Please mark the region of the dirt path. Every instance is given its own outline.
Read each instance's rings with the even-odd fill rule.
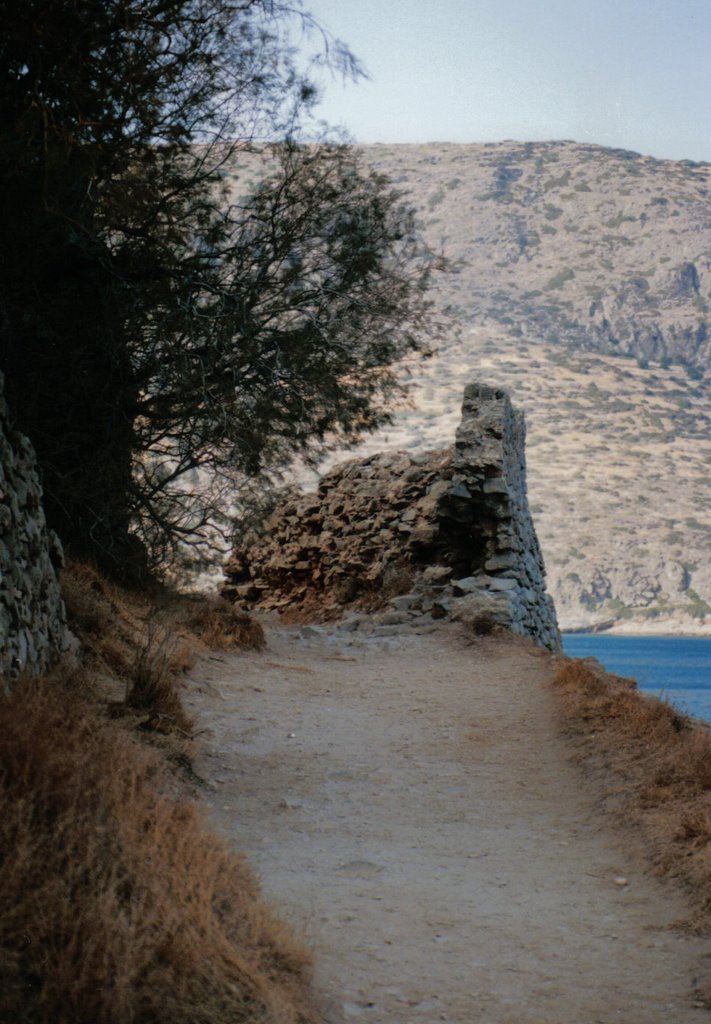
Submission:
[[[554,709],[547,688],[552,660],[531,647],[499,641],[465,642],[448,626],[427,635],[406,633],[370,638],[322,629],[270,628],[266,653],[209,658],[197,673],[191,708],[207,731],[206,751],[197,769],[211,785],[208,802],[214,823],[247,854],[262,880],[265,893],[304,934],[317,956],[316,986],[323,995],[327,1021],[400,1024],[711,1024],[711,1014],[693,1005],[693,978],[703,968],[704,943],[664,927],[686,912],[675,890],[648,876],[639,854],[596,806],[596,795],[582,780],[556,730]]]

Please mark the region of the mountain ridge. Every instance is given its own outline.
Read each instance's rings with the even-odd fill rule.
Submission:
[[[671,360],[697,369],[711,364],[711,165],[687,161],[658,160],[629,151],[579,143],[549,142],[375,146],[358,147],[370,165],[385,174],[415,202],[427,242],[447,255],[457,280],[439,287],[446,306],[457,318],[488,322],[529,336],[652,360]],[[463,280],[471,286],[465,294],[459,286]]]

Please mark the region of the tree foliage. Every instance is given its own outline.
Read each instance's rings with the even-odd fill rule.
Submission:
[[[359,74],[349,50],[325,36],[302,8],[272,0],[0,0],[4,31],[0,44],[0,205],[3,221],[0,256],[0,359],[17,419],[34,441],[43,471],[48,517],[70,548],[114,571],[126,568],[132,529],[157,563],[183,538],[199,546],[227,507],[235,482],[316,450],[334,436],[349,439],[381,422],[397,384],[392,365],[409,352],[421,351],[429,324],[424,291],[430,263],[418,244],[412,214],[382,178],[362,169],[353,148],[330,142],[303,143],[304,129],[316,94],[303,59],[290,44],[295,33],[317,41],[316,59],[345,74]],[[233,179],[251,169],[256,178],[250,194]]]

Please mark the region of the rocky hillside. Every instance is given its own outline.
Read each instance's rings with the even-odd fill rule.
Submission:
[[[471,329],[420,368],[412,380],[413,407],[399,411],[392,426],[361,443],[358,453],[405,449],[410,453],[440,445],[453,431],[459,419],[461,387],[472,377],[509,389],[515,404],[526,412],[529,499],[562,629],[615,624],[618,629],[655,632],[711,632],[711,385],[691,381],[680,369],[641,369],[633,360],[565,349],[545,343],[534,345],[483,328]],[[337,452],[326,465],[345,457]]]
[[[532,507],[563,629],[608,625],[634,630],[711,631],[711,423],[709,418],[711,387],[703,378],[711,357],[707,308],[711,295],[711,165],[658,160],[625,151],[572,143],[503,143],[489,145],[374,146],[365,150],[368,159],[407,192],[416,206],[428,243],[448,257],[451,271],[437,279],[437,304],[463,326],[463,332],[424,373],[417,390],[422,416],[406,417],[415,436],[448,429],[435,426],[468,374],[510,388],[514,401],[527,411],[529,480]]]
[[[711,299],[711,165],[657,160],[631,152],[566,142],[479,145],[375,146],[365,149],[367,159],[413,197],[429,243],[450,258],[452,272],[439,288],[441,301],[457,318],[476,325],[495,324],[529,341],[547,341],[606,352],[631,354],[642,361],[673,360],[693,368],[710,366],[709,303]]]
[[[634,631],[711,632],[711,379],[707,313],[711,292],[711,165],[656,160],[631,153],[572,143],[503,143],[486,145],[373,146],[362,149],[366,158],[411,197],[430,245],[449,259],[449,272],[438,274],[433,297],[452,319],[452,333],[435,358],[422,363],[412,377],[413,408],[399,412],[392,427],[363,442],[357,454],[404,448],[411,452],[441,446],[451,437],[460,416],[459,399],[466,382],[478,379],[509,390],[515,404],[526,411],[528,427],[528,476],[531,505],[561,626],[565,629],[610,625]]]

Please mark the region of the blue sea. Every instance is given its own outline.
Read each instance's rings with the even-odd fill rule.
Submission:
[[[683,712],[711,722],[711,637],[614,636],[605,634],[563,634],[564,653],[574,657],[595,657],[611,672],[636,679],[641,689],[667,699]]]

